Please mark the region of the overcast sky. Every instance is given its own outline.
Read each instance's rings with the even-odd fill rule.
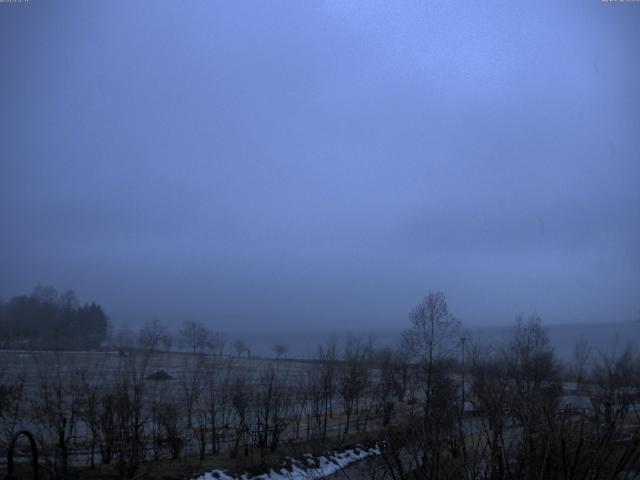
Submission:
[[[599,0],[509,2],[267,1],[33,1],[0,5],[0,295],[5,299],[30,291],[38,283],[74,289],[81,300],[101,302],[114,322],[140,323],[155,317],[170,323],[192,317],[224,330],[250,330],[405,327],[409,310],[430,290],[444,290],[453,312],[469,325],[510,323],[518,312],[537,311],[548,323],[635,320],[640,316],[640,3],[604,3]]]

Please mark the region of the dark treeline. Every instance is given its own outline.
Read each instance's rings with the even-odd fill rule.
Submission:
[[[0,300],[0,348],[43,349],[98,349],[106,338],[108,327],[108,319],[101,306],[95,303],[80,305],[73,291],[69,290],[59,295],[53,287],[37,286],[30,295],[15,296],[5,303]]]

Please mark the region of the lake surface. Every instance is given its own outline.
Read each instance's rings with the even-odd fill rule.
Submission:
[[[235,339],[241,339],[250,347],[252,356],[270,357],[274,355],[272,348],[276,343],[288,346],[286,357],[311,358],[315,356],[318,346],[327,342],[334,334],[337,338],[340,346],[350,334],[366,339],[370,337],[376,346],[393,346],[399,341],[402,329],[380,330],[363,330],[353,330],[302,332],[289,331],[285,332],[251,333],[238,334],[230,333],[226,335],[229,349]],[[595,352],[609,352],[626,347],[630,342],[638,342],[640,338],[640,322],[614,322],[610,323],[572,324],[545,325],[556,353],[562,360],[571,360],[574,347],[578,341],[585,340],[590,344]],[[511,335],[512,326],[502,326],[480,327],[477,326],[466,328],[472,340],[483,345],[499,345]]]

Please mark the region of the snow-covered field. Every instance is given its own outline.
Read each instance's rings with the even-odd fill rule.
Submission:
[[[333,474],[342,469],[350,465],[363,460],[369,457],[380,455],[380,450],[374,447],[369,449],[357,448],[346,450],[342,452],[333,452],[325,456],[315,457],[310,454],[304,455],[304,461],[292,460],[290,468],[283,468],[278,471],[271,470],[270,472],[256,476],[252,476],[248,474],[236,475],[231,475],[221,470],[216,470],[205,473],[196,480],[300,480],[321,479]]]

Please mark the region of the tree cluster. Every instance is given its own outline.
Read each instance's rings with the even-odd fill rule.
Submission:
[[[69,290],[59,295],[52,287],[37,286],[30,295],[15,296],[5,303],[0,302],[0,348],[43,349],[95,349],[100,347],[107,335],[108,319],[101,306],[95,303],[80,305],[73,291]]]
[[[590,349],[582,342],[577,343],[574,363],[565,366],[556,358],[547,333],[538,315],[518,316],[510,336],[501,344],[486,346],[469,344],[456,319],[450,314],[443,294],[431,293],[411,314],[412,328],[406,334],[407,341],[413,346],[415,371],[423,407],[385,431],[382,451],[386,470],[393,479],[471,479],[475,480],[566,479],[632,479],[640,469],[640,438],[633,428],[640,419],[636,410],[640,396],[640,356],[633,346],[590,358]]]

